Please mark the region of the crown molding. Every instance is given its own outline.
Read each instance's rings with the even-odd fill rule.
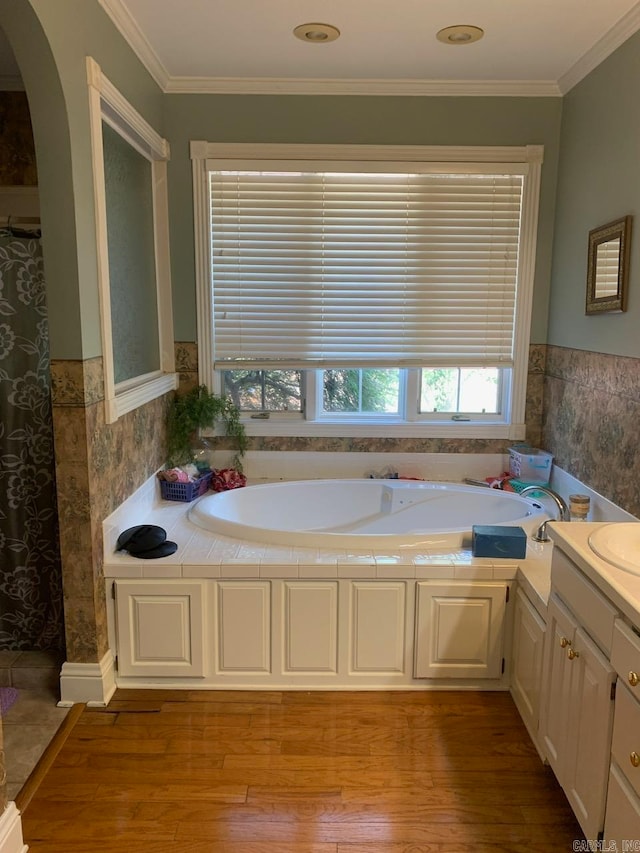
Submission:
[[[625,15],[602,37],[557,81],[561,96],[569,91],[617,49],[623,43],[640,29],[640,3],[638,3]]]
[[[160,88],[165,92],[169,77],[168,72],[135,20],[120,0],[98,0],[100,5],[110,18],[123,37]]]
[[[543,97],[559,97],[561,93],[555,81],[443,80],[394,79],[234,78],[182,77],[170,77],[165,88],[166,93],[184,93],[252,95],[336,95],[379,96],[414,96]]]

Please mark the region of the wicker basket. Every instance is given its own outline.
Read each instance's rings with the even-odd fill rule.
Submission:
[[[170,482],[160,479],[161,497],[165,500],[189,502],[202,495],[208,490],[211,482],[212,472],[208,472],[192,482],[185,483],[177,482]]]

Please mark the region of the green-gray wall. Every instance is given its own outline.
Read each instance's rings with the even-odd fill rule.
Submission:
[[[551,256],[562,100],[558,98],[504,98],[297,96],[176,95],[166,95],[164,106],[164,132],[171,145],[169,172],[171,246],[175,339],[182,341],[195,341],[196,323],[194,271],[192,180],[189,141],[228,142],[443,145],[544,145],[544,155],[531,342],[542,343],[546,341]]]
[[[0,24],[7,34],[20,68],[29,100],[36,147],[43,228],[43,248],[47,273],[48,302],[52,357],[59,359],[86,359],[101,354],[101,345],[97,277],[94,201],[86,69],[86,55],[92,56],[112,82],[158,132],[162,132],[162,93],[96,0],[0,0]]]
[[[548,344],[624,356],[639,356],[638,331],[640,319],[640,222],[637,218],[640,206],[640,33],[636,33],[564,97],[548,338]],[[590,230],[627,214],[636,216],[635,229],[631,242],[631,268],[628,310],[624,314],[585,315],[585,301],[588,235]]]

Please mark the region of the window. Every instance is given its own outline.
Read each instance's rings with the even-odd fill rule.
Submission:
[[[224,385],[246,411],[270,416],[264,432],[282,431],[282,423],[294,417],[303,433],[375,434],[376,425],[397,428],[397,434],[455,434],[522,437],[541,149],[445,149],[324,146],[220,146],[192,142],[199,265],[199,341],[208,341],[201,355],[202,381]]]
[[[100,300],[106,423],[114,422],[122,415],[177,387],[177,375],[174,371],[173,340],[168,245],[168,214],[166,188],[166,166],[168,146],[104,76],[94,59],[87,58],[98,259],[98,281]]]

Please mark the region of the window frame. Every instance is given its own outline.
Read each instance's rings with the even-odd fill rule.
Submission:
[[[332,160],[350,161],[366,170],[366,163],[392,161],[423,161],[432,164],[459,164],[473,168],[474,164],[519,165],[524,176],[518,266],[518,282],[514,329],[514,362],[511,371],[511,387],[506,400],[508,408],[503,418],[464,421],[440,418],[427,420],[416,410],[415,418],[401,420],[385,417],[347,420],[280,417],[273,415],[264,419],[246,417],[247,433],[251,435],[374,437],[378,436],[494,438],[522,439],[525,435],[525,414],[529,348],[543,146],[409,146],[219,143],[192,140],[190,147],[193,177],[195,254],[196,258],[197,328],[199,354],[199,381],[213,389],[221,391],[221,381],[213,367],[213,284],[211,274],[211,242],[209,230],[208,160],[255,160],[257,168],[268,168],[268,160],[298,161],[303,169],[305,161],[323,161],[330,170]],[[306,416],[313,415],[312,389],[307,388]]]
[[[121,416],[177,388],[179,377],[175,369],[173,322],[171,298],[167,180],[167,162],[170,156],[169,145],[142,117],[102,72],[97,62],[88,56],[86,62],[89,97],[90,130],[94,191],[99,293],[106,423],[113,423]],[[157,370],[115,383],[108,249],[107,212],[102,127],[104,121],[136,151],[148,160],[151,166],[151,185],[153,200],[153,224],[159,366]]]

